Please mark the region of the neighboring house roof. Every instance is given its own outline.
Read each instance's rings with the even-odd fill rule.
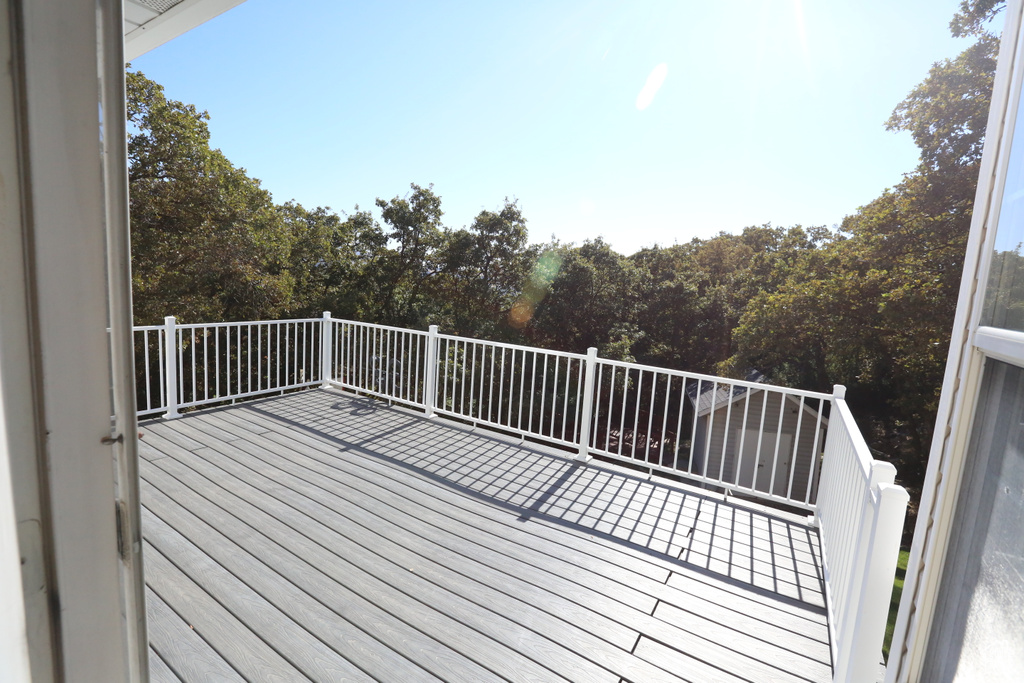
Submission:
[[[124,16],[125,60],[130,61],[201,24],[238,5],[245,0],[124,0],[123,7]]]
[[[757,391],[758,389],[740,385],[731,385],[706,381],[702,382],[690,381],[685,389],[690,400],[696,407],[699,415],[704,415],[708,413],[714,408],[720,408],[743,397],[751,389]],[[762,373],[754,369],[749,369],[744,379],[748,382],[762,383],[767,380]],[[701,394],[697,396],[698,386]]]
[[[762,391],[762,388],[727,384],[720,382],[704,381],[699,383],[701,395],[697,396],[698,382],[692,381],[687,385],[686,392],[689,399],[696,407],[698,416],[706,416],[714,410],[721,409],[744,398],[747,394]],[[761,372],[755,369],[749,369],[743,381],[757,383],[766,383],[767,379]],[[818,411],[805,401],[802,406],[808,413],[816,416]],[[796,404],[801,403],[796,397],[790,394],[784,394],[786,398]],[[822,415],[821,421],[822,425],[828,425],[828,418]]]

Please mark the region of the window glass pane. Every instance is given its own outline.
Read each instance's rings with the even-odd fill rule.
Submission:
[[[1020,106],[1017,113],[1016,136],[1012,144],[996,234],[993,258],[986,290],[986,297],[981,324],[1001,328],[1024,331],[1024,106]]]
[[[922,680],[993,683],[1023,680],[1024,664],[1024,369],[991,360],[987,362],[981,397],[975,418],[949,552],[943,572],[942,588]]]

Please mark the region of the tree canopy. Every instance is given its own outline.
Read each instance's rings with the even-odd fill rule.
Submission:
[[[441,197],[431,185],[411,184],[407,194],[374,201],[374,209],[339,214],[326,207],[306,208],[292,201],[277,205],[260,183],[211,147],[206,113],[166,97],[162,87],[135,71],[127,74],[134,302],[137,323],[155,323],[168,314],[192,322],[318,315],[324,309],[342,317],[417,328],[436,323],[449,332],[579,352],[595,345],[603,356],[693,371],[742,377],[755,368],[773,382],[826,391],[839,382],[844,385],[875,453],[896,460],[903,482],[912,487],[921,481],[958,292],[999,42],[986,28],[1005,3],[995,0],[964,0],[949,26],[954,35],[976,38],[959,56],[939,62],[893,111],[886,127],[910,133],[921,152],[919,165],[877,198],[849,214],[838,228],[763,225],[624,256],[598,237],[579,244],[529,244],[526,218],[516,200],[506,198],[462,228],[445,225]]]

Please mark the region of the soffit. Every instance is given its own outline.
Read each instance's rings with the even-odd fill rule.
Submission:
[[[123,0],[124,16],[125,60],[130,61],[234,7],[245,0]]]

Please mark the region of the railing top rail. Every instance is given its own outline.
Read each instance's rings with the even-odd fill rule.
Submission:
[[[393,326],[336,318],[328,318],[331,322],[370,328],[392,331],[407,333],[426,336],[429,332],[422,330],[418,330],[409,328]],[[319,317],[317,320],[321,320]]]
[[[196,329],[218,327],[247,326],[316,322],[322,322],[323,318],[305,318],[274,320],[240,321],[203,323],[176,323],[175,327],[181,329]]]
[[[861,473],[866,481],[870,481],[872,465],[876,462],[860,430],[857,425],[850,409],[844,399],[836,399],[834,403],[835,407],[835,415],[838,415],[848,435],[855,454]]]
[[[133,331],[137,332],[146,331],[160,331],[164,329],[164,325],[147,325],[143,326],[133,326]]]
[[[833,394],[792,388],[761,382],[733,379],[716,376],[677,370],[654,366],[603,358],[598,357],[597,362],[601,364],[632,369],[638,369],[708,382],[716,382],[720,385],[729,385],[760,389],[814,399],[830,400],[834,398]]]
[[[581,360],[585,360],[587,356],[582,354],[542,348],[510,343],[478,339],[456,335],[438,334],[438,338],[457,341],[465,341],[480,344],[485,344],[502,348],[536,352],[540,352],[545,354]]]

